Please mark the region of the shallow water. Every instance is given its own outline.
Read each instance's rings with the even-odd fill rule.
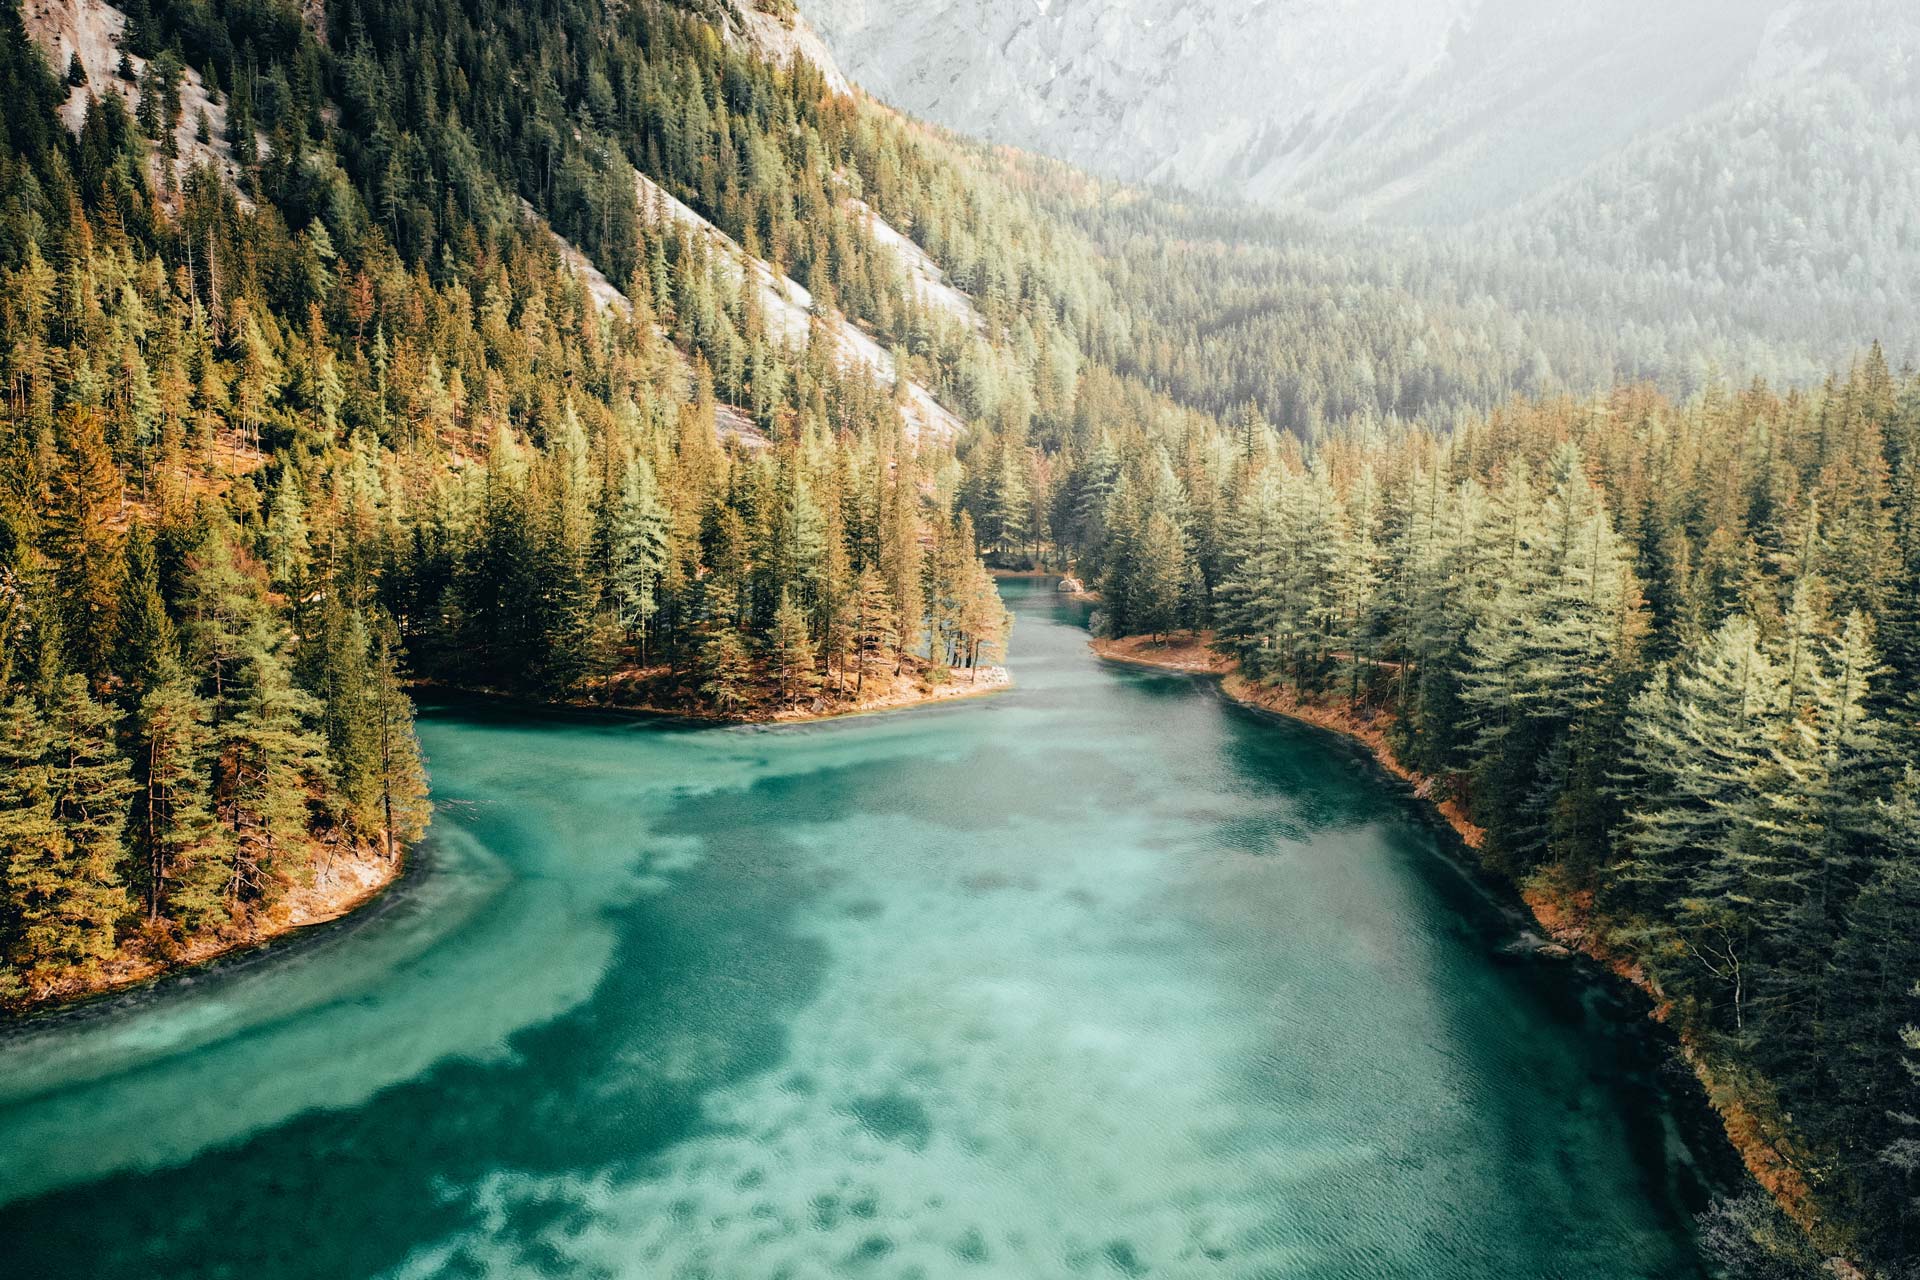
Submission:
[[[710,729],[457,708],[422,717],[440,813],[415,873],[371,910],[283,947],[11,1032],[0,1048],[0,1275],[81,1277],[773,1276],[1682,1277],[1700,1274],[1686,1224],[1691,1176],[1645,1035],[1568,967],[1498,962],[1512,923],[1455,871],[1413,801],[1339,741],[1227,705],[1203,681],[1103,665],[1087,653],[1078,609],[1039,586],[1015,582],[1014,692],[934,709],[801,727]]]

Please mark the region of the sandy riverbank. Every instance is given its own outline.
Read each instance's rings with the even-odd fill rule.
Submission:
[[[26,998],[8,1013],[23,1016],[95,998],[151,981],[171,973],[203,965],[230,953],[256,947],[310,926],[334,920],[366,904],[399,879],[405,868],[405,856],[390,861],[376,849],[315,847],[312,882],[294,885],[271,910],[255,913],[221,931],[178,943],[137,933],[126,941],[119,954],[88,976],[70,975],[50,981],[29,982]]]
[[[973,670],[954,668],[942,682],[933,683],[920,663],[911,662],[900,673],[870,674],[858,696],[850,679],[843,689],[824,688],[813,699],[790,705],[762,697],[734,709],[720,709],[702,705],[691,698],[683,680],[677,680],[662,668],[623,672],[593,686],[587,696],[555,704],[590,710],[665,716],[724,724],[803,723],[878,712],[900,710],[1006,691],[1014,685],[1006,667],[983,665]]]

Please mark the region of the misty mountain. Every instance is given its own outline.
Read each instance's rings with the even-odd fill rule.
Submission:
[[[1765,125],[1750,112],[1757,102],[1805,96],[1821,104],[1850,89],[1878,111],[1881,141],[1903,137],[1911,125],[1912,50],[1920,47],[1920,22],[1906,6],[1879,0],[1502,0],[920,0],[802,0],[801,8],[818,26],[852,77],[886,101],[966,132],[1044,152],[1124,180],[1169,183],[1395,224],[1457,224],[1511,209],[1606,166],[1675,127]]]

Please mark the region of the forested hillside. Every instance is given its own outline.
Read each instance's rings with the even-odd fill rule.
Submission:
[[[6,999],[37,999],[272,927],[293,893],[344,848],[395,855],[426,823],[424,778],[403,683],[417,677],[552,697],[613,699],[645,675],[675,704],[718,711],[854,696],[871,673],[912,665],[929,681],[993,651],[1006,622],[953,498],[960,474],[915,375],[975,414],[995,413],[1008,381],[994,376],[1040,274],[1055,270],[1037,222],[997,224],[987,252],[974,223],[1001,215],[947,199],[937,234],[985,317],[974,324],[931,305],[853,194],[904,217],[943,193],[943,175],[803,62],[775,67],[701,17],[646,3],[612,19],[600,8],[353,6],[316,25],[292,5],[104,7],[0,11],[8,137],[0,227],[6,386],[0,496],[6,761],[0,938]],[[791,275],[814,310],[797,343],[768,323],[762,279]],[[719,241],[667,210],[633,163],[732,237]],[[850,350],[865,340],[895,346],[888,379]],[[78,40],[64,68],[46,65],[51,41]],[[186,115],[194,101],[218,106],[223,126]]]
[[[1920,229],[1914,224],[1920,15],[1898,0],[1682,0],[1676,3],[1359,0],[1339,6],[1211,0],[1196,4],[936,3],[904,7],[879,0],[803,0],[848,63],[899,106],[1128,179],[1182,184],[1149,193],[1095,182],[1066,168],[1003,158],[1058,216],[1094,237],[1131,317],[1124,341],[1098,356],[1216,413],[1252,400],[1271,421],[1302,431],[1359,414],[1448,424],[1495,408],[1510,392],[1587,394],[1646,378],[1683,399],[1720,377],[1810,383],[1877,337],[1897,365],[1920,356]]]
[[[1004,650],[1007,623],[984,563],[1076,565],[1099,584],[1111,631],[1212,627],[1249,674],[1391,711],[1407,758],[1470,807],[1492,865],[1569,904],[1649,978],[1728,1099],[1777,1147],[1782,1200],[1821,1212],[1830,1241],[1897,1273],[1914,1262],[1918,1076],[1914,747],[1920,683],[1920,387],[1876,354],[1820,390],[1796,390],[1843,329],[1863,341],[1905,316],[1902,290],[1847,262],[1803,280],[1777,245],[1664,243],[1658,210],[1569,227],[1544,216],[1510,234],[1585,245],[1571,266],[1442,240],[1359,239],[1312,222],[1125,190],[904,119],[801,56],[787,5],[375,0],[135,0],[127,7],[0,4],[0,372],[0,1000],[28,1004],[266,932],[338,853],[395,859],[430,816],[407,687],[424,682],[555,700],[644,703],[725,716],[852,705],[870,681],[939,682]],[[1910,253],[1899,154],[1849,213]],[[1678,138],[1670,157],[1706,200],[1729,188],[1698,165],[1711,142]],[[1584,391],[1647,376],[1681,393]]]
[[[1513,406],[1444,437],[1420,430],[1334,432],[1310,447],[1255,423],[1230,433],[1111,414],[1086,422],[1046,501],[1052,527],[1103,592],[1104,627],[1115,635],[1210,627],[1247,676],[1388,715],[1399,760],[1437,782],[1485,833],[1481,857],[1593,932],[1603,951],[1650,982],[1767,1182],[1827,1243],[1909,1275],[1920,1230],[1914,1191],[1920,1084],[1920,798],[1920,381],[1891,374],[1877,349],[1848,376],[1813,392],[1713,392],[1681,406],[1647,389]]]

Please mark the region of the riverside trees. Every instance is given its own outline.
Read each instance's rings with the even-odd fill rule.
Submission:
[[[1801,1171],[1857,1235],[1849,1246],[1896,1267],[1915,1258],[1913,1033],[1920,963],[1896,904],[1911,904],[1917,870],[1911,761],[1920,739],[1920,671],[1911,642],[1920,380],[1892,376],[1877,350],[1819,394],[1714,393],[1682,406],[1640,389],[1593,400],[1515,406],[1441,440],[1419,431],[1332,433],[1312,449],[1270,434],[1189,443],[1142,422],[1104,421],[1102,440],[1122,439],[1117,475],[1090,439],[1060,480],[1057,528],[1090,528],[1067,514],[1096,487],[1109,495],[1092,539],[1068,550],[1102,567],[1116,630],[1149,633],[1165,623],[1152,583],[1171,577],[1140,535],[1150,510],[1176,512],[1204,592],[1185,619],[1213,627],[1249,673],[1392,709],[1401,758],[1453,790],[1486,833],[1485,858],[1556,893],[1591,893],[1612,942],[1642,963],[1696,1043],[1773,1099],[1764,1112],[1820,1155]],[[1136,496],[1172,464],[1180,493],[1142,503]]]
[[[1024,397],[1018,363],[993,357],[1052,267],[1030,210],[986,184],[955,184],[905,127],[831,96],[812,69],[780,70],[721,45],[700,16],[652,2],[619,13],[572,2],[550,20],[375,3],[328,32],[154,3],[129,30],[148,82],[131,116],[116,92],[88,102],[76,137],[56,115],[67,96],[10,9],[0,11],[0,88],[7,100],[0,208],[0,686],[8,776],[0,793],[0,954],[8,996],[81,980],[128,947],[159,957],[274,912],[340,843],[396,854],[426,822],[425,773],[403,684],[417,676],[546,696],[599,696],[613,672],[658,666],[726,705],[773,680],[798,699],[829,669],[858,682],[914,653],[978,652],[997,632],[943,440],[910,441],[894,393],[829,349],[784,338],[719,246],[638,207],[636,166],[815,293],[822,321],[844,306],[905,357],[896,378],[950,386],[966,363],[981,404]],[[870,206],[953,241],[952,266],[1001,293],[993,333],[930,317],[845,195],[863,166]],[[225,87],[234,172],[150,163],[174,139],[185,68]],[[548,223],[589,252],[620,294],[591,291]],[[553,62],[556,26],[594,63],[562,74]],[[723,401],[751,426],[723,444],[715,420]],[[721,677],[683,678],[714,651]],[[922,571],[937,546],[944,577]]]

